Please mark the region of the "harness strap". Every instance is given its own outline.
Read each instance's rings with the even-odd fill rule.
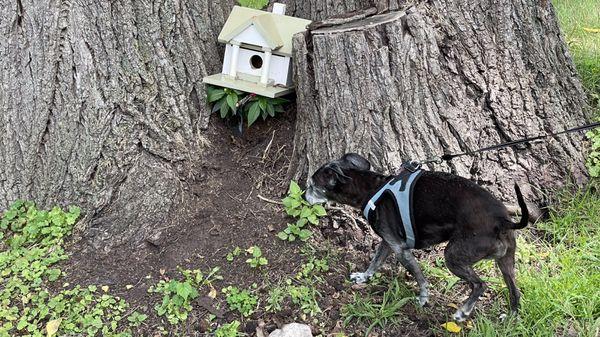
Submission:
[[[375,210],[377,203],[384,193],[391,193],[391,195],[394,199],[401,217],[407,244],[409,249],[415,248],[415,239],[412,212],[412,195],[413,185],[422,172],[420,169],[412,171],[408,170],[403,171],[399,176],[392,179],[372,196],[367,202],[364,207],[363,214],[368,222],[369,218],[370,212]]]

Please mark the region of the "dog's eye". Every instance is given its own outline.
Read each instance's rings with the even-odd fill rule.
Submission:
[[[337,180],[335,177],[330,177],[332,178],[328,179],[327,184],[328,187],[332,188],[336,186]]]

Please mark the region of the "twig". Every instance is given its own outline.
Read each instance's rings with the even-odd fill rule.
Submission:
[[[280,205],[284,205],[283,204],[282,202],[267,198],[260,195],[257,195],[258,198],[266,202]]]
[[[268,151],[269,151],[273,141],[274,140],[275,130],[273,130],[272,136],[270,141],[267,146],[263,154],[262,158],[263,162],[266,158]]]

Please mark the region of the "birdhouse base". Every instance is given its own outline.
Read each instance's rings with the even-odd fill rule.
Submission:
[[[246,92],[268,97],[273,98],[285,95],[294,91],[294,87],[277,87],[269,85],[267,87],[260,84],[239,79],[234,79],[227,75],[219,73],[219,74],[210,75],[203,78],[203,82],[217,86],[240,90]]]

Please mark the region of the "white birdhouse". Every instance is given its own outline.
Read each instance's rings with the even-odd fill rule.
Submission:
[[[226,87],[269,97],[277,97],[293,91],[292,66],[292,38],[294,34],[304,31],[311,21],[285,15],[285,4],[275,3],[273,7],[273,12],[269,12],[237,6],[234,7],[218,37],[219,42],[226,44],[222,73],[209,76],[203,78],[203,82],[219,86]]]

